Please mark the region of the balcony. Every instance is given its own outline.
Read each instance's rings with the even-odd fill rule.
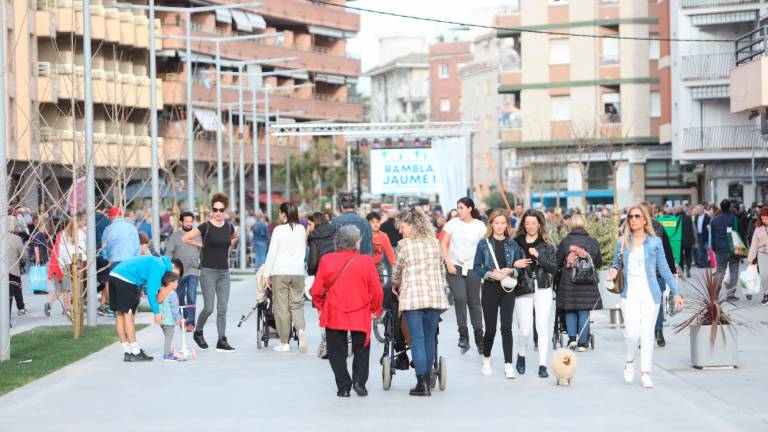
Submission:
[[[728,79],[730,72],[735,66],[735,56],[733,52],[724,52],[726,53],[706,54],[687,56],[682,57],[682,79],[686,81],[705,80],[723,80]]]
[[[682,8],[707,8],[727,6],[731,6],[749,4],[758,4],[761,0],[681,0],[680,4]]]
[[[716,152],[748,151],[754,147],[759,150],[764,148],[759,129],[751,125],[746,125],[742,126],[697,127],[684,128],[683,147],[684,152],[701,152],[703,153]]]
[[[736,41],[736,67],[730,72],[731,94],[731,113],[755,110],[768,106],[768,58],[766,54],[768,50],[768,26],[763,26],[743,36]]]
[[[330,120],[348,122],[361,122],[363,118],[363,106],[357,101],[349,99],[334,98],[328,95],[311,93],[305,94],[296,92],[289,94],[274,94],[270,96],[270,107],[271,111],[294,112],[300,111],[303,113],[295,115],[296,118],[311,120]],[[184,105],[186,101],[186,88],[185,81],[168,76],[164,82],[164,89],[163,102],[167,105]],[[193,101],[198,102],[215,103],[215,87],[208,88],[200,84],[193,84]],[[222,103],[236,102],[238,98],[238,91],[230,89],[222,89]],[[251,93],[246,88],[245,95],[246,102],[251,100]],[[261,94],[257,98],[262,99]]]
[[[302,69],[306,69],[313,72],[349,76],[360,76],[360,60],[347,55],[337,55],[328,53],[325,49],[309,45],[303,46],[290,42],[286,39],[285,44],[279,45],[274,38],[257,40],[221,43],[221,54],[222,58],[238,60],[251,60],[257,58],[299,57],[294,61],[280,63],[280,67]],[[215,56],[215,44],[211,42],[193,42],[192,47],[194,52]],[[185,51],[185,42],[181,40],[175,40],[165,39],[163,43],[164,50],[172,50]],[[182,26],[163,26],[163,34],[167,35],[184,36],[185,32]],[[193,32],[194,36],[209,37],[229,36],[220,34],[213,28],[208,28],[205,32]]]

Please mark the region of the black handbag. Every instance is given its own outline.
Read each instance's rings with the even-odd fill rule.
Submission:
[[[518,282],[518,287],[515,293],[516,296],[520,296],[534,293],[538,287],[538,278],[536,272],[530,272],[526,269],[525,271],[520,272],[520,278]]]
[[[573,284],[580,285],[588,285],[597,283],[596,270],[591,255],[587,254],[587,258],[576,257],[574,263],[571,273],[571,278]]]

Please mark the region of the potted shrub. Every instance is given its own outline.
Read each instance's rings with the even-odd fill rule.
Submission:
[[[725,291],[721,293],[723,275],[710,270],[706,272],[704,277],[699,277],[689,284],[693,289],[686,298],[686,311],[691,313],[690,317],[675,327],[675,333],[680,333],[686,329],[690,331],[691,345],[691,361],[694,368],[722,367],[736,367],[738,350],[735,317],[723,306],[730,305],[733,311],[737,306],[726,299]]]

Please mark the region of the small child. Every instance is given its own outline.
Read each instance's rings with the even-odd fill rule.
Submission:
[[[164,352],[163,361],[177,361],[178,359],[174,354],[172,346],[176,325],[181,325],[182,319],[179,304],[179,299],[176,292],[179,276],[172,272],[166,272],[161,281],[162,286],[158,296],[158,301],[162,318],[161,327],[164,334]]]

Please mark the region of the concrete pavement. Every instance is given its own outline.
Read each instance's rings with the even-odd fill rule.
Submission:
[[[406,392],[416,382],[412,372],[396,374],[391,391],[381,389],[380,344],[373,340],[368,398],[338,399],[329,364],[314,355],[319,336],[316,313],[307,307],[308,333],[312,346],[309,354],[283,353],[256,349],[255,315],[239,329],[235,324],[253,303],[253,278],[234,283],[228,315],[228,336],[237,353],[202,352],[196,362],[125,364],[117,344],[0,398],[0,431],[62,431],[273,430],[355,431],[437,429],[444,430],[521,427],[538,430],[584,430],[629,431],[665,430],[768,431],[768,381],[765,370],[768,307],[744,302],[744,314],[754,318],[755,332],[739,329],[740,367],[736,370],[700,371],[690,368],[688,335],[675,335],[667,328],[668,347],[655,350],[654,390],[624,384],[622,374],[624,345],[621,330],[608,328],[606,311],[593,313],[596,350],[578,354],[578,369],[573,388],[556,387],[553,378],[541,379],[536,376],[536,352],[528,352],[528,373],[514,380],[504,380],[500,338],[496,338],[493,357],[494,376],[482,377],[480,357],[474,349],[462,356],[457,349],[454,312],[446,313],[441,327],[440,352],[448,361],[448,386],[445,392],[436,391],[431,398],[412,398]],[[153,325],[139,333],[139,344],[158,358],[162,352],[162,331]],[[205,330],[209,344],[215,345],[215,320],[212,316]],[[33,306],[33,318],[21,318],[31,326],[43,310]]]

